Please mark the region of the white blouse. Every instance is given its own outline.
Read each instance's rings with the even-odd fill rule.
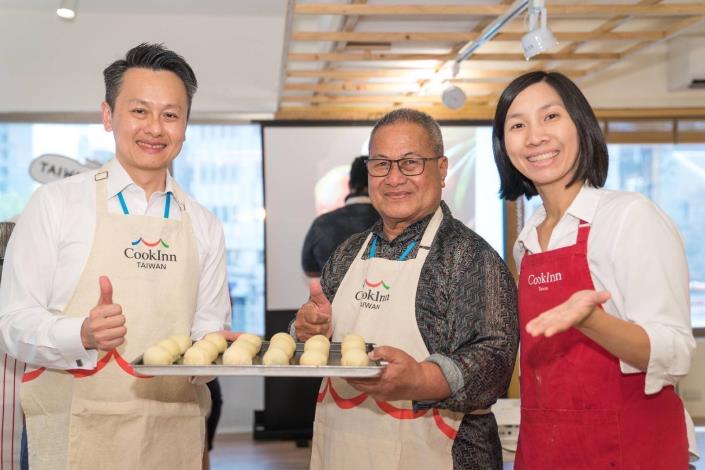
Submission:
[[[649,338],[651,350],[645,381],[645,394],[658,393],[665,385],[675,385],[679,378],[688,373],[695,344],[690,317],[689,275],[683,240],[673,222],[651,201],[642,194],[591,188],[584,186],[552,232],[547,249],[551,250],[575,244],[579,220],[592,224],[588,240],[588,266],[596,290],[608,290],[612,297],[603,305],[607,312],[623,320],[638,324],[645,330]],[[541,252],[536,228],[547,216],[542,205],[529,220],[519,235],[514,251],[518,271],[525,250],[535,253]],[[620,361],[622,373],[636,373],[641,371]]]

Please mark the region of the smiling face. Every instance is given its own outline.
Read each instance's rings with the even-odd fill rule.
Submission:
[[[184,141],[187,122],[188,100],[185,86],[179,77],[173,72],[161,70],[157,71],[141,68],[130,68],[124,73],[121,86],[112,111],[107,103],[102,104],[103,121],[105,130],[113,132],[116,145],[116,157],[129,174],[135,179],[137,175],[162,174],[181,149]]]
[[[562,189],[571,181],[576,170],[579,151],[579,141],[577,129],[558,93],[551,86],[544,82],[538,82],[528,87],[517,95],[508,110],[504,128],[504,143],[507,154],[512,164],[519,172],[532,181],[540,194],[552,188]]]
[[[391,232],[399,232],[410,225],[435,211],[440,203],[443,182],[447,173],[448,160],[444,157],[437,160],[427,160],[422,174],[414,176],[406,176],[401,173],[397,165],[393,164],[388,175],[383,177],[369,177],[369,194],[373,204],[382,217],[386,233],[388,228],[397,227]],[[414,123],[398,122],[378,128],[370,145],[370,157],[394,160],[411,156],[436,157],[432,143],[422,126]]]

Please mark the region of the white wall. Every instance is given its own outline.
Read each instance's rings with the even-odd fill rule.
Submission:
[[[668,75],[667,44],[659,44],[636,56],[630,61],[629,65],[618,63],[598,74],[593,78],[586,78],[577,82],[593,107],[598,108],[620,108],[701,107],[705,106],[705,90],[685,90],[673,91],[669,90]]]

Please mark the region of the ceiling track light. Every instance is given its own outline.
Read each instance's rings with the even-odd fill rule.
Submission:
[[[62,19],[71,20],[75,18],[76,14],[76,0],[61,0],[59,8],[56,10],[56,14]]]
[[[480,47],[495,37],[504,26],[506,24],[525,11],[530,0],[516,0],[509,6],[506,11],[490,24],[485,27],[478,38],[469,42],[460,49],[455,59],[443,65],[430,80],[427,80],[419,89],[419,95],[424,96],[429,92],[431,88],[438,86],[456,77],[459,71],[460,63],[466,60]],[[447,107],[454,110],[463,107],[466,101],[466,96],[464,91],[460,87],[450,84],[443,91],[441,96],[443,104]]]
[[[521,42],[525,58],[527,60],[556,46],[558,42],[553,34],[548,27],[547,22],[547,11],[545,7],[544,0],[531,0],[528,10],[529,24],[528,31],[522,38]]]

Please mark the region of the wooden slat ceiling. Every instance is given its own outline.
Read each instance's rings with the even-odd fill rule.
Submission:
[[[526,14],[522,14],[504,26],[497,35],[463,62],[457,76],[433,87],[428,83],[444,65],[455,59],[462,47],[477,39],[485,28],[510,8],[513,0],[482,0],[457,2],[452,4],[429,1],[402,4],[393,0],[340,0],[323,3],[289,0],[290,27],[284,57],[284,75],[276,118],[283,119],[374,119],[395,107],[411,106],[428,111],[439,119],[486,119],[490,116],[499,94],[510,79],[525,71],[539,69],[560,71],[578,81],[590,77],[653,44],[682,34],[705,19],[705,0],[546,0],[549,26],[560,43],[557,47],[528,61],[523,57],[520,40],[526,30]],[[439,94],[449,83],[462,87],[467,96],[466,106],[455,112],[443,106]]]

